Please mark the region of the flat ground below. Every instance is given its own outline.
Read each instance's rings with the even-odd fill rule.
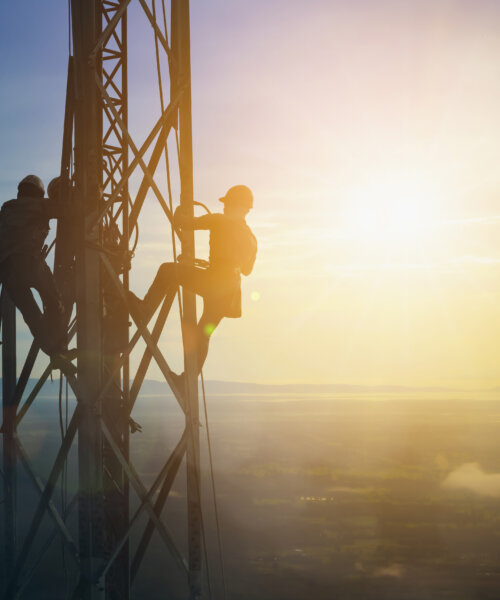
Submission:
[[[209,396],[208,402],[227,593],[230,600],[382,599],[483,600],[500,598],[500,404],[491,399],[477,400],[440,397],[406,397],[290,396]],[[170,398],[142,398],[134,416],[143,425],[143,433],[132,436],[131,458],[146,483],[151,483],[182,432],[182,417]],[[166,553],[160,537],[155,536],[133,589],[133,598],[186,598],[184,579]],[[43,473],[54,454],[58,431],[57,403],[53,400],[40,401],[21,429],[21,439]],[[58,540],[45,554],[23,598],[64,598],[65,580],[73,581],[73,566],[67,553],[64,557]],[[206,456],[206,425],[200,429],[203,457],[204,518],[213,598],[224,598],[215,532],[214,512]],[[182,472],[163,515],[180,547],[185,536],[185,484]],[[19,536],[22,540],[33,510],[30,483],[20,476]],[[74,469],[70,466],[67,488],[70,497]],[[135,533],[131,546],[132,552],[139,538]],[[56,504],[61,502],[59,488],[55,495]],[[47,521],[41,532],[51,532]],[[76,448],[70,459],[74,465]]]

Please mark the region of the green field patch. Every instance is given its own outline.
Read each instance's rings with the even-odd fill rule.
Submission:
[[[252,498],[252,504],[259,506],[267,506],[288,505],[293,502],[289,499],[279,498]]]

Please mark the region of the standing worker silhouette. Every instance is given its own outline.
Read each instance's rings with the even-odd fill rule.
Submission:
[[[208,267],[204,268],[182,263],[163,263],[159,268],[156,276],[146,295],[142,301],[131,293],[130,297],[133,307],[148,320],[167,293],[180,286],[204,298],[203,312],[195,331],[198,372],[202,369],[208,352],[209,338],[223,317],[241,318],[241,274],[248,276],[253,268],[257,251],[257,240],[246,222],[245,217],[253,206],[253,194],[247,186],[239,185],[230,188],[220,201],[224,204],[224,212],[204,215],[200,217],[190,217],[183,212],[182,207],[175,209],[174,223],[181,231],[186,230],[209,230],[210,234],[209,244],[210,248]],[[174,376],[178,387],[182,390],[183,376]]]
[[[51,272],[43,255],[44,242],[49,230],[49,219],[59,216],[60,206],[57,200],[44,198],[44,185],[40,178],[34,175],[28,175],[19,183],[17,198],[4,203],[0,210],[0,281],[14,303],[20,311],[33,336],[43,351],[51,356],[61,351],[65,336],[62,305],[60,295]],[[38,291],[43,305],[43,314],[35,300],[31,287]]]

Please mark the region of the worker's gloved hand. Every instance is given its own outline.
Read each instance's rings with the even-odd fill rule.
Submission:
[[[189,228],[189,224],[190,218],[186,208],[179,205],[175,210],[174,215],[174,226],[177,230],[179,237],[182,242],[184,230]]]
[[[182,222],[186,216],[186,212],[185,208],[179,205],[175,210],[174,213],[174,226],[182,228]]]
[[[142,432],[142,426],[131,418],[130,416],[129,419],[129,423],[130,431],[132,434],[136,432]]]

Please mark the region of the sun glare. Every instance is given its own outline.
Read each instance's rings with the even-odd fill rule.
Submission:
[[[438,200],[438,193],[428,183],[407,178],[396,178],[385,180],[377,180],[354,190],[349,200],[345,222],[345,226],[349,236],[370,243],[389,243],[393,246],[396,242],[404,245],[417,239],[431,229],[435,220],[435,211]]]

